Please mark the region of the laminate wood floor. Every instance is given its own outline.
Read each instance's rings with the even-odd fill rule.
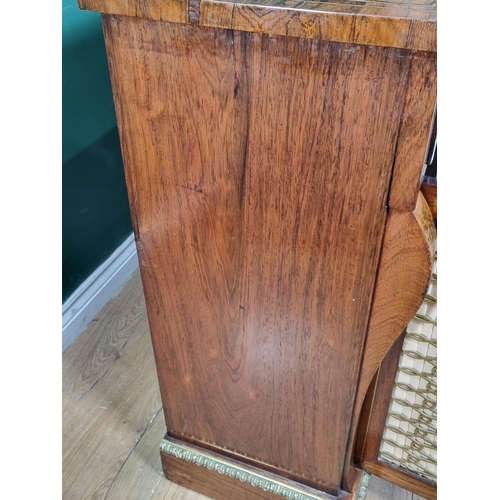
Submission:
[[[138,271],[132,277],[78,338],[63,354],[63,434],[62,467],[63,500],[203,500],[207,498],[168,481],[163,477],[158,446],[166,430],[159,392],[142,287]],[[366,500],[424,500],[418,496],[372,476]]]

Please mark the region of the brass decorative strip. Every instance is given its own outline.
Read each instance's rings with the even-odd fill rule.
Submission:
[[[362,471],[362,473],[359,484],[356,497],[356,500],[366,500],[370,478],[371,478],[371,474],[366,471]]]
[[[159,447],[161,451],[180,459],[190,462],[207,469],[251,485],[264,491],[273,493],[289,500],[323,500],[322,498],[314,495],[304,493],[292,487],[278,481],[272,480],[257,473],[240,468],[223,460],[217,459],[207,455],[200,451],[196,451],[178,444],[173,443],[164,439]],[[364,500],[365,496],[357,498],[360,500]]]

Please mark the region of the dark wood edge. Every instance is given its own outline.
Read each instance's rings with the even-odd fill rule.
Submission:
[[[372,462],[377,460],[386,422],[398,366],[406,331],[400,335],[385,357],[374,379],[374,390],[366,396],[361,412],[360,420],[357,433],[354,457],[356,466],[364,462]]]
[[[374,403],[375,392],[376,392],[380,370],[378,370],[374,376],[366,394],[361,411],[355,435],[355,440],[353,450],[353,461],[355,465],[361,463],[370,423],[370,416],[372,412],[372,407]]]
[[[437,500],[437,486],[429,482],[424,478],[403,470],[402,469],[385,463],[380,461],[375,461],[371,462],[362,462],[363,469],[380,478],[396,485],[429,500]]]

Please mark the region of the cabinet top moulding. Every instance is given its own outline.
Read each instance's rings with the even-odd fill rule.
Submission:
[[[371,45],[437,52],[437,0],[337,0],[328,2],[309,0],[247,0],[243,2],[232,0],[77,0],[81,9],[110,14],[129,16],[181,23],[194,23],[202,26],[240,30],[245,31],[367,45]]]

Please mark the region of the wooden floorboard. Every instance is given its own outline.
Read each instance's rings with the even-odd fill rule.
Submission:
[[[414,500],[414,497],[412,493],[377,477],[372,475],[370,479],[369,487],[366,500]]]
[[[63,500],[204,500],[208,498],[165,480],[161,470],[159,445],[166,429],[163,415],[140,277],[137,271],[126,284],[71,346],[63,354],[63,403],[62,456]],[[372,476],[366,500],[422,500],[418,496]]]

